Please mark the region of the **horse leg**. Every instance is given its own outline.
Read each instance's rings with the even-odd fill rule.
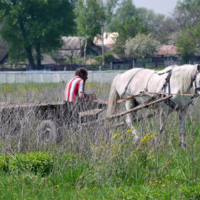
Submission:
[[[126,116],[126,122],[129,128],[132,129],[133,129],[132,132],[134,135],[135,141],[137,142],[139,138],[139,136],[136,130],[134,129],[133,122],[134,116],[133,118],[133,113],[128,113]],[[131,99],[127,100],[125,104],[126,108],[126,110],[129,110],[133,108],[134,107],[135,107],[134,99]]]
[[[185,111],[181,111],[178,113],[179,117],[180,132],[180,145],[183,149],[184,148],[186,147],[186,138],[185,140],[186,133],[185,118],[186,114]]]

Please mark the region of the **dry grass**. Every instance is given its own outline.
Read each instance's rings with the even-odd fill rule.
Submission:
[[[159,146],[155,148],[154,144],[154,139],[159,131],[159,116],[158,116],[135,123],[136,129],[140,134],[141,140],[140,144],[135,145],[134,138],[127,126],[109,130],[104,127],[104,123],[97,123],[93,126],[81,127],[77,115],[71,114],[64,118],[64,113],[59,119],[56,119],[56,127],[57,131],[60,136],[60,140],[51,141],[47,144],[43,144],[39,141],[40,135],[38,128],[42,120],[35,115],[36,106],[39,103],[61,102],[63,99],[63,95],[65,84],[56,84],[2,85],[0,93],[0,100],[5,103],[0,105],[1,110],[0,115],[0,154],[6,153],[12,156],[22,153],[44,151],[52,154],[54,158],[54,167],[51,174],[46,177],[47,180],[42,182],[39,174],[37,180],[29,179],[32,175],[32,171],[26,171],[20,175],[10,172],[11,176],[2,173],[2,180],[7,181],[15,179],[16,198],[19,199],[26,195],[27,199],[32,197],[41,199],[48,198],[48,194],[52,194],[50,198],[55,197],[63,199],[68,195],[69,199],[100,199],[104,198],[117,199],[143,199],[147,197],[150,199],[182,199],[186,198],[193,199],[198,199],[200,179],[199,168],[200,145],[199,133],[200,129],[199,124],[200,109],[199,99],[195,99],[195,107],[190,107],[187,116],[186,127],[187,125],[187,148],[184,150],[179,147],[179,125],[177,113],[172,113],[167,120],[166,130]],[[100,85],[97,83],[88,83],[86,86],[87,93],[96,93],[101,100],[108,100],[110,84]],[[5,105],[14,105],[18,104],[25,105],[25,102],[31,102],[36,105],[27,109],[5,109]],[[9,197],[9,190],[5,185],[1,185],[0,193],[6,198]],[[144,109],[136,113],[136,119],[151,113],[149,109]],[[124,121],[124,117],[113,121],[114,124],[119,122]],[[50,113],[47,119],[54,119],[54,113]],[[101,112],[100,117],[105,117],[105,112]],[[124,110],[123,103],[119,109]],[[66,158],[65,155],[73,155]],[[51,180],[51,184],[46,183]],[[36,188],[33,184],[37,184]]]

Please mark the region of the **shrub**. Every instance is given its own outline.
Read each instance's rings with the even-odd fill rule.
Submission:
[[[42,175],[47,174],[52,170],[53,166],[53,159],[52,155],[46,152],[30,152],[32,153],[20,154],[13,155],[4,154],[0,156],[0,170],[6,172],[14,171],[17,172],[21,172],[25,170],[29,171],[35,173],[33,174],[41,173]]]

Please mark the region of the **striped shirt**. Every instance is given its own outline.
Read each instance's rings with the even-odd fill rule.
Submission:
[[[66,86],[65,91],[65,95],[64,100],[67,101],[74,102],[78,97],[78,93],[83,92],[84,94],[84,91],[85,81],[81,78],[78,76],[76,76],[76,77],[69,81]]]

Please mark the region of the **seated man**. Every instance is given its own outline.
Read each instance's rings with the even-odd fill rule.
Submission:
[[[84,90],[85,86],[85,83],[88,78],[88,73],[86,69],[84,68],[78,68],[75,73],[75,75],[76,77],[70,80],[67,84],[65,90],[65,95],[64,100],[67,101],[74,102],[79,99],[85,99],[94,100],[96,99],[96,95],[92,94],[85,94]]]

